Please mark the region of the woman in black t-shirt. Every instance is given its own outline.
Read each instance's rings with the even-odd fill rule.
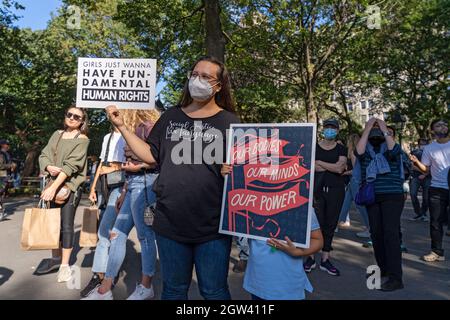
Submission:
[[[327,272],[331,275],[340,276],[339,270],[330,262],[329,256],[330,251],[333,250],[331,246],[334,234],[338,221],[340,210],[342,206],[345,194],[345,179],[342,174],[345,169],[347,161],[347,150],[343,145],[336,142],[336,137],[339,130],[339,124],[337,120],[333,119],[324,120],[324,128],[323,133],[325,139],[319,142],[316,147],[314,198],[314,206],[323,236],[324,240],[324,245],[322,249],[322,256],[320,264],[320,269]],[[304,265],[305,272],[309,272],[316,267],[314,256],[309,256]]]
[[[127,143],[138,157],[149,164],[156,163],[160,166],[160,175],[154,186],[154,190],[157,196],[157,203],[153,226],[156,236],[163,278],[163,288],[161,299],[186,300],[192,277],[192,270],[195,265],[200,293],[206,299],[215,299],[226,300],[231,299],[227,282],[231,237],[218,234],[224,181],[220,173],[221,165],[224,161],[226,133],[232,123],[238,123],[231,94],[230,79],[223,63],[213,58],[205,57],[196,62],[190,73],[179,106],[171,108],[164,113],[155,125],[146,143],[139,139],[125,128],[119,110],[113,106],[107,108],[108,115],[115,126],[119,128]]]

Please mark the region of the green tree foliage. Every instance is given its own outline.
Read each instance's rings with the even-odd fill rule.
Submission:
[[[382,96],[379,106],[398,105],[400,112],[407,116],[419,135],[424,136],[430,120],[438,115],[447,115],[449,55],[449,0],[412,1],[398,0],[377,2],[365,0],[325,0],[321,1],[279,0],[133,0],[63,0],[62,6],[44,31],[19,30],[13,26],[17,18],[11,11],[20,4],[12,0],[1,0],[0,11],[0,126],[2,135],[12,139],[27,160],[29,175],[33,172],[36,157],[51,133],[61,125],[64,109],[75,100],[77,57],[132,57],[154,58],[158,59],[158,79],[165,83],[162,95],[166,104],[175,104],[186,81],[187,72],[197,58],[206,54],[213,54],[225,61],[231,74],[238,111],[244,122],[277,122],[302,121],[319,122],[320,118],[335,116],[345,123],[346,133],[360,130],[354,118],[355,114],[346,109],[347,99],[352,90],[370,91],[375,89],[381,90]],[[109,127],[102,110],[89,111],[92,124],[91,154],[100,153],[101,139]],[[379,4],[382,20],[380,29],[368,29],[366,10],[370,4]],[[69,27],[74,15],[71,5],[80,8],[80,27]]]
[[[426,137],[430,121],[436,117],[448,117],[450,54],[450,0],[440,0],[418,1],[404,1],[397,11],[395,15],[388,16],[386,25],[378,40],[380,49],[374,60],[376,70],[383,76],[384,80],[382,88],[387,100],[396,105],[400,112],[408,117],[409,121],[415,128],[420,137]]]

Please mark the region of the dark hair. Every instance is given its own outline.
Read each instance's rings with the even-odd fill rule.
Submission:
[[[419,138],[417,142],[419,143],[417,144],[421,144],[421,142],[425,142],[425,144],[429,144],[427,143],[429,142],[427,138]]]
[[[69,110],[73,109],[77,109],[81,111],[83,115],[82,121],[80,126],[79,129],[81,133],[82,134],[87,135],[89,130],[88,125],[89,125],[88,120],[88,116],[86,110],[78,107],[76,105],[72,105],[66,109],[64,113],[65,116]],[[67,127],[64,119],[64,129],[67,129]]]
[[[392,130],[393,131],[393,135],[395,138],[396,134],[396,131],[394,127],[392,126],[387,126],[387,128]]]
[[[231,85],[230,76],[224,64],[217,59],[210,56],[202,57],[196,61],[191,69],[191,73],[199,62],[204,61],[210,62],[218,66],[219,70],[217,76],[221,86],[221,90],[215,94],[215,100],[216,104],[225,110],[230,112],[235,113],[235,107],[231,91]],[[179,105],[183,108],[191,104],[193,100],[190,94],[188,85],[190,80],[187,80],[184,86],[182,95],[180,100]]]
[[[440,118],[433,120],[430,125],[430,130],[433,131],[434,131],[434,125],[439,122],[442,121],[444,121],[444,119]]]

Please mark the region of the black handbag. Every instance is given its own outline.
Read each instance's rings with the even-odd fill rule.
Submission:
[[[109,173],[106,174],[106,182],[107,186],[111,189],[120,186],[124,184],[126,180],[125,173],[123,170],[120,170]],[[108,141],[107,148],[105,154],[105,159],[103,163],[103,166],[109,166],[108,158],[109,154],[110,145],[113,133],[111,133]]]

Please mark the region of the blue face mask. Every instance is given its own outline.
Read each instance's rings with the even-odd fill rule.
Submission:
[[[324,138],[328,140],[332,140],[336,138],[337,134],[337,130],[332,128],[327,128],[323,130]]]

